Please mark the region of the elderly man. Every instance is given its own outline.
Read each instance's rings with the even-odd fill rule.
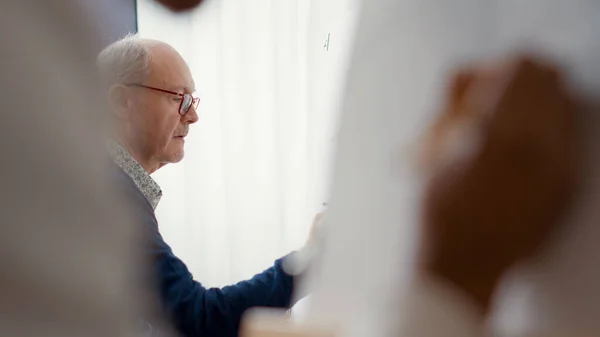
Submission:
[[[257,306],[268,307],[289,307],[295,278],[282,270],[283,259],[276,260],[273,266],[249,280],[220,289],[207,289],[199,282],[195,281],[185,264],[175,255],[160,234],[154,212],[162,193],[161,188],[149,175],[167,164],[179,162],[184,157],[184,144],[191,125],[199,120],[196,110],[198,98],[194,97],[194,82],[187,64],[176,50],[166,43],[130,35],[106,48],[98,57],[99,70],[106,81],[110,106],[116,120],[114,140],[110,147],[115,162],[120,168],[119,179],[142,219],[151,244],[148,251],[155,271],[164,309],[177,330],[185,336],[237,336],[240,319],[246,309]]]

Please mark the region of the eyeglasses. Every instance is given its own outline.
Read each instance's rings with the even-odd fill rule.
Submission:
[[[190,94],[183,94],[179,93],[158,88],[153,87],[140,84],[128,84],[128,86],[132,86],[144,88],[156,91],[170,94],[175,95],[181,97],[181,100],[179,108],[179,114],[182,116],[189,112],[189,111],[193,104],[195,110],[197,109],[200,99],[199,97],[194,97]]]

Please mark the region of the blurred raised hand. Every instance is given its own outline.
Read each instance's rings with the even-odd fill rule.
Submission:
[[[561,75],[557,67],[529,57],[519,57],[505,62],[477,67],[460,72],[452,79],[446,106],[427,135],[421,164],[428,176],[423,207],[422,227],[424,240],[422,258],[424,270],[449,281],[472,297],[485,311],[488,307],[496,285],[507,269],[536,252],[557,226],[571,201],[577,178],[577,148],[575,140],[575,126],[576,108],[563,85]]]

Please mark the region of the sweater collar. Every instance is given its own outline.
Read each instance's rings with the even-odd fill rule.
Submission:
[[[109,151],[113,160],[133,181],[139,190],[150,203],[155,210],[162,196],[162,191],[159,185],[137,161],[131,155],[127,150],[116,141],[112,140],[109,143]]]

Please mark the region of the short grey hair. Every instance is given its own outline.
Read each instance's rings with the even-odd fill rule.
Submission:
[[[97,65],[100,77],[103,81],[104,85],[109,86],[119,83],[125,84],[142,83],[150,73],[150,61],[151,55],[148,46],[138,34],[129,34],[105,48],[98,56],[97,61]]]

